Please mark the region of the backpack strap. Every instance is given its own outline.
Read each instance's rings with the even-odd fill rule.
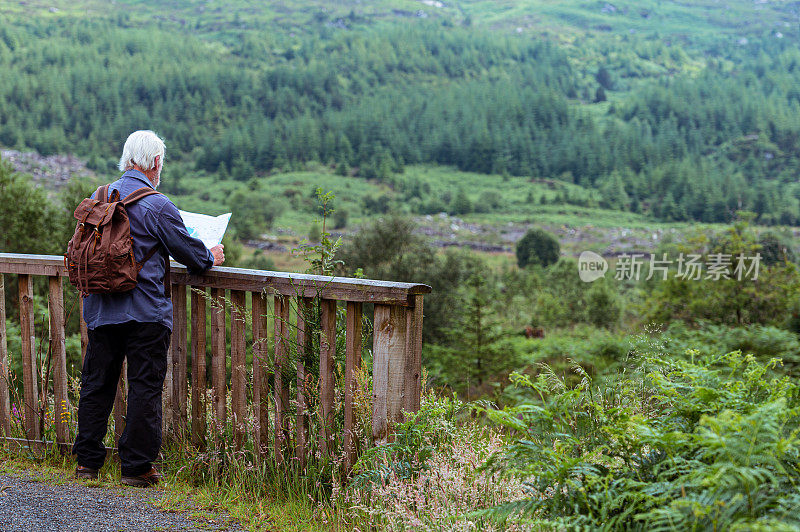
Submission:
[[[164,284],[164,294],[167,298],[171,297],[171,290],[170,267],[169,257],[165,257],[164,264],[164,276],[163,280]],[[139,271],[148,260],[152,258],[161,246],[161,244],[156,244],[151,249],[143,258],[142,261],[137,264]]]
[[[95,199],[103,202],[104,203],[108,203],[108,194],[109,184],[102,186],[98,188],[95,194]]]
[[[124,200],[122,200],[123,205],[126,207],[139,200],[151,195],[160,194],[160,193],[150,188],[146,187],[141,188],[136,190],[127,195]]]
[[[145,255],[140,263],[139,262],[140,267],[144,265],[149,259],[153,257],[158,250],[160,246],[160,244],[156,244],[156,245],[152,247],[150,251]]]
[[[161,193],[147,187],[143,187],[128,194],[122,202],[125,207],[127,207],[133,203],[148,196]],[[170,268],[169,258],[165,256],[164,290],[164,294],[167,298],[171,297],[171,291]],[[160,244],[156,244],[143,258],[138,264],[140,270],[150,258],[152,258],[161,246]]]

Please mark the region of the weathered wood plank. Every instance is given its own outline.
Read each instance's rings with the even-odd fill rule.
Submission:
[[[399,306],[375,305],[373,359],[373,439],[379,443],[386,443],[391,438],[391,426],[396,422],[402,420],[402,406],[404,402],[404,382],[407,320],[404,308]]]
[[[64,307],[62,281],[62,277],[49,277],[49,295],[50,341],[51,363],[53,374],[54,405],[53,412],[57,443],[66,443],[69,439],[69,411],[64,324]]]
[[[118,447],[118,443],[124,431],[127,409],[127,361],[123,359],[120,375],[118,382],[113,409],[114,427],[114,448]]]
[[[246,439],[247,381],[246,354],[246,292],[237,290],[231,290],[231,356],[232,420],[235,436],[236,448],[241,449]]]
[[[5,293],[4,276],[0,273],[0,433],[7,437],[10,436],[11,418],[9,387],[9,363],[6,324]]]
[[[188,419],[187,408],[188,404],[187,389],[187,299],[186,285],[173,285],[171,292],[173,307],[172,356],[172,386],[173,408],[172,413],[174,430],[177,437],[183,439],[188,436]]]
[[[267,303],[263,292],[252,292],[253,358],[253,405],[255,422],[253,438],[259,455],[263,456],[267,454],[269,443],[269,418],[268,414],[269,402],[268,375],[269,377]]]
[[[289,302],[288,298],[284,296],[276,296],[274,300],[275,316],[275,372],[274,376],[275,398],[276,404],[274,450],[276,460],[281,463],[284,457],[283,450],[289,439],[289,420],[287,415],[289,402],[289,388],[285,378],[285,373],[288,366],[287,356],[290,345]]]
[[[348,302],[346,308],[346,348],[345,381],[344,424],[344,460],[345,474],[349,473],[357,458],[357,451],[353,434],[355,420],[353,406],[354,394],[357,384],[355,377],[356,369],[360,368],[363,337],[362,317],[363,305],[357,302]]]
[[[321,315],[320,360],[319,364],[320,372],[320,424],[319,445],[321,454],[329,456],[333,454],[333,444],[335,437],[333,429],[334,377],[334,369],[336,346],[336,310],[337,302],[334,300],[320,299]]]
[[[423,295],[416,295],[414,307],[406,312],[408,321],[407,328],[407,364],[405,376],[405,401],[403,408],[409,412],[417,412],[420,407],[422,364],[421,356],[422,352],[423,303]]]
[[[167,352],[167,358],[165,378],[162,390],[162,429],[164,437],[175,437],[175,426],[173,410],[174,400],[173,367],[173,354],[175,339],[174,330],[170,337],[170,343]]]
[[[179,284],[251,291],[259,291],[266,288],[287,296],[320,297],[331,299],[402,305],[412,305],[411,295],[430,293],[430,287],[422,284],[402,283],[374,280],[324,276],[220,267],[216,267],[201,275],[189,275],[184,266],[175,263],[171,264],[171,279],[173,284]],[[0,253],[0,273],[43,275],[66,275],[62,256],[53,256]]]
[[[217,288],[212,288],[211,295],[213,306],[211,313],[212,319],[211,323],[212,379],[213,422],[215,437],[219,439],[219,434],[225,431],[227,421],[226,416],[226,335],[225,290]]]
[[[78,295],[79,305],[79,323],[81,346],[81,359],[80,357],[81,369],[82,369],[85,356],[88,345],[88,328],[86,323],[84,319],[83,310],[83,297],[80,295]]]
[[[206,434],[207,430],[206,419],[206,308],[205,289],[200,289],[204,293],[198,293],[193,289],[191,293],[191,340],[192,358],[191,387],[192,391],[191,398],[192,402],[191,431],[193,445],[200,449],[204,449],[206,445]]]
[[[30,262],[8,262],[4,254],[0,254],[0,273],[11,274],[41,276],[46,276],[67,275],[67,272],[63,265],[63,257],[61,257],[61,264],[42,263],[41,257],[51,257],[49,256],[30,255],[31,259]]]
[[[33,296],[33,281],[30,275],[19,275],[18,279],[19,287],[19,304],[21,331],[21,351],[23,366],[25,432],[28,439],[40,439],[40,429],[38,409],[39,403],[38,384],[39,386],[38,370],[35,349]]]
[[[297,359],[296,376],[297,394],[296,398],[297,404],[296,435],[295,455],[298,460],[298,464],[301,469],[305,467],[308,453],[309,416],[307,412],[309,392],[306,369],[311,343],[311,337],[308,320],[313,300],[305,298],[297,298]]]
[[[389,346],[389,382],[387,398],[387,417],[389,424],[389,439],[393,441],[392,428],[393,424],[404,420],[403,407],[406,403],[406,385],[407,359],[407,331],[408,321],[407,317],[408,311],[407,307],[393,306],[391,310],[391,321],[394,328]]]

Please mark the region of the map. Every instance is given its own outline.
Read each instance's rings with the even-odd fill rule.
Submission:
[[[209,249],[221,243],[231,217],[231,213],[214,216],[184,211],[179,211],[185,225],[190,235],[201,240]]]

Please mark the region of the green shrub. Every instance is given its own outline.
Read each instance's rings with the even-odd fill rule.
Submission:
[[[455,417],[464,405],[457,398],[439,397],[432,392],[423,396],[419,411],[415,413],[407,413],[404,421],[394,426],[394,441],[367,449],[354,466],[354,478],[350,489],[369,489],[373,485],[380,484],[391,475],[402,479],[413,479],[421,472],[427,469],[427,461],[436,449],[440,449],[451,443],[456,432]]]
[[[664,334],[664,339],[667,349],[672,352],[683,352],[690,347],[703,355],[740,350],[745,354],[752,354],[762,360],[779,356],[788,365],[792,367],[800,363],[800,341],[794,332],[775,327],[755,324],[741,327],[731,327],[703,322],[699,328],[691,328],[679,321],[669,325]]]
[[[560,246],[557,239],[552,235],[539,228],[528,231],[517,244],[516,249],[517,262],[521,269],[530,264],[537,264],[541,266],[546,267],[557,262],[560,254]]]
[[[503,410],[484,409],[489,418],[516,434],[517,438],[486,463],[486,470],[525,480],[527,496],[485,512],[499,519],[518,514],[536,518],[541,529],[644,530],[710,530],[797,529],[800,525],[800,498],[797,488],[800,478],[800,387],[787,376],[770,376],[780,367],[777,360],[761,365],[753,356],[735,352],[719,356],[702,356],[691,350],[685,358],[666,360],[662,353],[644,353],[635,371],[599,386],[581,367],[573,368],[579,384],[572,386],[555,372],[543,372],[535,379],[515,373],[514,384],[535,394],[539,400]]]
[[[244,239],[257,239],[264,232],[271,227],[275,219],[285,210],[286,206],[283,200],[274,198],[271,194],[258,190],[252,190],[241,188],[230,196],[229,204],[232,214],[230,223],[239,238]]]
[[[621,305],[617,293],[611,289],[605,279],[600,279],[592,284],[587,291],[585,313],[587,322],[598,327],[613,328],[619,321],[621,313]]]

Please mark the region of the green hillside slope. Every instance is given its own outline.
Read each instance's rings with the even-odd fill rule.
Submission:
[[[796,224],[800,219],[800,190],[793,181],[798,166],[800,54],[797,50],[797,6],[790,2],[576,2],[531,1],[227,2],[103,1],[0,3],[0,143],[5,147],[80,154],[100,173],[113,171],[114,155],[128,131],[146,126],[158,130],[168,141],[175,168],[242,182],[318,162],[345,175],[388,183],[408,165],[441,165],[469,172],[561,180],[591,190],[597,207],[634,213],[665,221],[728,222],[738,209],[754,210],[765,224]],[[421,200],[412,211],[422,215],[432,208]]]

